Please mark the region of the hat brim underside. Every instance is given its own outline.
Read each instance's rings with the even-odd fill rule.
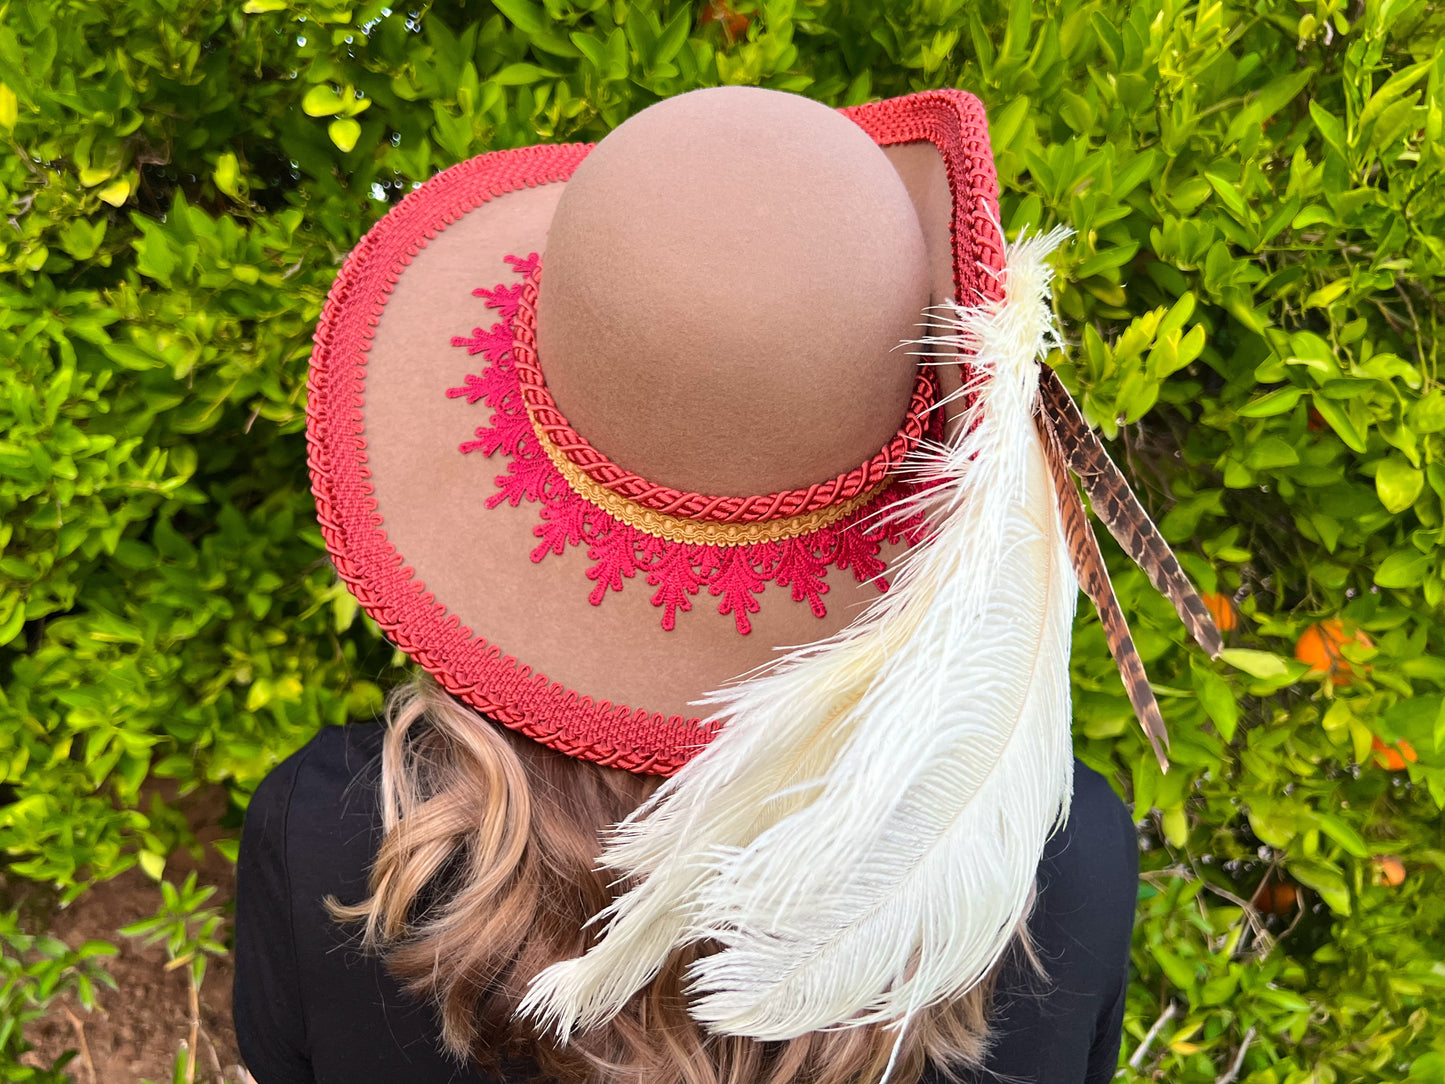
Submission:
[[[487,405],[445,395],[485,364],[451,342],[502,320],[473,290],[518,282],[521,276],[503,257],[544,253],[548,223],[565,183],[591,146],[571,144],[493,152],[453,167],[416,190],[376,225],[349,256],[326,303],[313,350],[308,409],[310,469],[324,537],[338,572],[391,640],[458,697],[496,720],[562,752],[628,770],[670,774],[705,745],[710,735],[688,703],[774,657],[777,648],[818,640],[846,626],[879,591],[833,569],[823,618],[775,582],[765,585],[746,637],[703,590],[671,630],[664,630],[641,575],[592,606],[585,545],[534,562],[538,508],[529,502],[486,507],[506,459],[457,450],[491,414]],[[996,183],[983,109],[974,97],[957,91],[932,91],[843,110],[884,149],[905,181],[925,229],[935,301],[995,295],[1002,261],[997,241]],[[891,563],[903,550],[895,545],[879,555]]]

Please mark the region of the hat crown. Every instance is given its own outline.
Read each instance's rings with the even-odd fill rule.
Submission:
[[[558,406],[578,432],[615,463],[660,485],[704,493],[741,496],[804,487],[855,468],[889,441],[907,410],[917,362],[899,343],[914,336],[929,294],[924,238],[908,191],[886,156],[861,128],[829,107],[792,95],[746,86],[701,90],[663,101],[629,119],[596,146],[574,171],[550,224],[537,309],[538,360]]]

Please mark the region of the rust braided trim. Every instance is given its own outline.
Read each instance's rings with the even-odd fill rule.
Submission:
[[[790,523],[812,513],[841,509],[830,519],[814,521],[815,526],[786,526],[780,534],[758,533],[749,539],[755,541],[792,537],[836,520],[885,487],[928,429],[928,415],[935,401],[935,381],[927,366],[919,365],[907,411],[898,431],[880,451],[854,469],[806,488],[752,496],[715,496],[682,491],[655,484],[617,465],[574,430],[557,407],[541,371],[536,350],[536,309],[541,269],[541,262],[524,283],[513,324],[514,336],[512,356],[528,413],[553,462],[552,448],[563,456],[571,471],[556,463],[567,481],[583,475],[595,489],[608,490],[626,502],[622,507],[634,506],[669,519],[718,524]],[[628,518],[624,521],[652,535],[658,532]],[[611,508],[601,500],[592,500],[607,510]]]

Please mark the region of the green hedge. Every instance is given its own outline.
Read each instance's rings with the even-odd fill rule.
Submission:
[[[1445,712],[1441,625],[1445,402],[1438,369],[1445,243],[1445,65],[1439,9],[1421,0],[1258,0],[1251,4],[1162,0],[743,0],[703,3],[545,0],[354,5],[333,0],[58,0],[7,5],[0,25],[0,511],[0,842],[7,875],[51,883],[69,898],[139,862],[156,879],[188,830],[147,779],[229,786],[238,807],[267,770],[320,726],[372,713],[402,663],[332,578],[312,516],[304,464],[304,379],[310,332],[342,255],[391,202],[440,168],[485,150],[547,140],[592,140],[652,101],[702,84],[757,83],[844,105],[941,85],[971,89],[989,105],[1007,228],[1068,222],[1079,234],[1061,255],[1057,304],[1075,349],[1056,361],[1200,584],[1239,613],[1226,662],[1207,663],[1145,580],[1110,549],[1118,589],[1173,730],[1175,770],[1161,777],[1138,732],[1093,617],[1077,623],[1077,748],[1135,803],[1145,855],[1124,1056],[1154,1030],[1129,1079],[1284,1081],[1445,1081]],[[1346,647],[1337,682],[1293,660],[1294,642],[1312,623],[1339,615],[1374,645]],[[1370,749],[1374,738],[1409,741],[1419,759],[1391,772]],[[0,1025],[0,1069],[13,1064],[20,1037]]]

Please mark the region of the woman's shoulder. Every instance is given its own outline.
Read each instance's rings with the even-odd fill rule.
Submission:
[[[325,881],[315,886],[326,893],[360,889],[374,848],[379,841],[380,821],[378,799],[380,753],[385,730],[380,720],[325,727],[273,769],[256,788],[246,814],[248,829],[255,837],[269,837],[282,849],[293,889],[298,881]]]
[[[374,783],[379,773],[379,761],[385,725],[378,720],[324,727],[272,769],[257,786],[247,811],[285,812],[298,799],[313,805],[332,801],[341,809],[357,790]]]
[[[1136,906],[1139,862],[1137,830],[1129,809],[1104,776],[1075,759],[1072,803],[1066,824],[1049,840],[1038,868],[1039,898],[1030,924],[1046,957],[1065,970],[1084,974],[1102,965],[1114,965],[1127,958]]]
[[[997,989],[987,1070],[975,1076],[962,1074],[967,1081],[1023,1079],[1073,1084],[1094,1084],[1111,1079],[1117,1064],[1137,889],[1137,837],[1131,815],[1106,778],[1075,759],[1072,803],[1067,823],[1049,841],[1037,872],[1039,896],[1028,921],[1042,976],[1017,954],[1006,961]]]
[[[271,1073],[262,1080],[478,1082],[484,1079],[450,1063],[438,1050],[432,1010],[406,996],[375,956],[363,950],[355,927],[337,923],[326,906],[328,896],[350,905],[367,897],[369,869],[382,835],[378,780],[384,724],[372,721],[325,728],[274,768],[257,788],[247,812],[238,873],[237,922],[236,1023],[244,1054]]]
[[[1079,850],[1078,837],[1086,834],[1095,837],[1094,841],[1115,844],[1110,860],[1137,863],[1137,832],[1130,809],[1118,794],[1105,776],[1076,758],[1074,762],[1073,794],[1068,822],[1047,850],[1048,856],[1072,867],[1084,856],[1069,852]],[[1096,861],[1105,855],[1091,851],[1091,857]]]
[[[1116,914],[1131,922],[1137,894],[1138,856],[1137,831],[1130,810],[1103,775],[1075,759],[1073,793],[1068,822],[1047,844],[1040,868],[1040,888],[1046,899],[1052,894],[1056,901],[1069,900],[1068,907],[1087,906],[1101,913]]]
[[[272,769],[257,787],[252,801],[270,805],[284,804],[299,791],[312,792],[318,789],[338,794],[352,785],[352,780],[372,766],[379,756],[384,735],[384,725],[379,719],[324,727]]]

